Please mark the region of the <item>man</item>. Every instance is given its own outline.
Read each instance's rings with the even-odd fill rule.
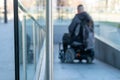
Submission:
[[[84,11],[84,9],[83,5],[78,5],[77,10],[78,12],[73,19],[71,23],[71,25],[70,23],[68,30],[69,28],[69,32],[71,36],[73,35],[74,31],[75,28],[78,23],[82,22],[82,20],[85,20],[88,26],[91,26],[91,30],[93,30],[93,20],[92,19],[87,12]]]
[[[93,20],[92,19],[87,12],[84,11],[84,9],[83,5],[79,4],[81,5],[78,5],[77,10],[78,13],[75,15],[70,25],[69,26],[68,31],[69,29],[69,34],[67,35],[71,37],[71,41],[67,42],[68,41],[64,41],[65,36],[66,37],[64,34],[63,39],[63,46],[64,52],[65,52],[68,46],[68,44],[73,43],[71,42],[75,39],[73,39],[75,35],[75,30],[77,26],[77,24],[85,22],[87,26],[89,26],[90,29],[93,33]]]

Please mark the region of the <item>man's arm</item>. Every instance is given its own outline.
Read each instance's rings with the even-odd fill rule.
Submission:
[[[91,28],[91,30],[94,34],[94,22],[92,18],[91,19],[89,23],[89,24]]]
[[[87,13],[88,15],[87,14],[88,22],[88,26],[89,26],[91,31],[94,32],[94,22],[91,16]]]

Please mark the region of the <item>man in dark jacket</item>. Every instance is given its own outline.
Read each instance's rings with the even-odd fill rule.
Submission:
[[[93,21],[89,14],[88,13],[84,11],[84,9],[83,5],[78,5],[77,10],[78,12],[73,19],[70,25],[69,26],[68,30],[69,30],[70,35],[72,35],[74,32],[74,30],[77,24],[81,22],[83,21],[81,20],[85,20],[87,24],[88,25],[92,27],[93,30]]]
[[[83,5],[78,5],[77,10],[78,12],[74,17],[70,25],[69,24],[69,29],[68,27],[70,37],[76,36],[74,35],[75,29],[77,27],[77,23],[78,25],[81,21],[82,24],[83,20],[85,21],[87,25],[91,27],[91,31],[93,32],[93,20],[92,19],[87,12],[84,11],[84,9]],[[64,52],[65,52],[68,46],[68,44],[69,44],[71,43],[64,42],[64,39],[63,41],[63,46]]]

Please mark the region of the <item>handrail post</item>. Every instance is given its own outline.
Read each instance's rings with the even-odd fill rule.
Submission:
[[[4,0],[4,23],[5,23],[9,22],[7,20],[7,0]]]
[[[35,68],[36,71],[36,37],[35,32],[36,28],[35,30],[36,25],[35,27],[35,22],[33,22],[33,28],[32,26],[33,30],[33,57]]]
[[[27,45],[26,40],[26,16],[23,16],[22,29],[22,46],[23,60],[23,70],[24,76],[24,80],[27,80],[27,68],[26,70],[27,66],[26,67],[27,60],[26,62],[27,53],[26,55],[27,52],[26,43]]]
[[[38,46],[37,51],[38,56],[40,54],[40,50],[39,52],[40,48],[39,39],[40,41],[39,37],[40,39],[39,32],[39,27],[37,27],[37,48]]]
[[[52,0],[46,0],[46,75],[45,73],[46,77],[45,75],[46,80],[53,80],[53,32],[52,19]]]
[[[39,32],[38,30],[39,36],[39,43],[38,41],[39,47],[39,53],[40,55],[41,45],[41,33],[40,35],[41,31],[41,28],[39,26]]]

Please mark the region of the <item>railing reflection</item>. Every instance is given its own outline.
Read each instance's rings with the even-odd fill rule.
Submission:
[[[43,60],[38,58],[41,58],[38,56],[41,56],[41,50],[43,46],[43,44],[45,40],[45,28],[38,23],[37,19],[36,19],[29,13],[27,11],[19,1],[18,6],[19,10],[22,14],[22,17],[20,13],[19,15],[21,16],[18,16],[22,19],[19,20],[19,38],[20,52],[19,56],[20,54],[19,60],[20,58],[20,80],[33,80],[35,76],[36,72],[36,68],[39,61],[39,60]]]

